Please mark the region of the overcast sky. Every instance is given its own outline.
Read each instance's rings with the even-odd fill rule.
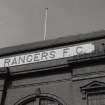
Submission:
[[[44,20],[44,8],[47,8],[48,6],[48,12],[47,31],[47,39],[51,39],[69,35],[75,35],[80,33],[84,33],[105,29],[105,0],[0,0],[0,48],[5,47],[17,45],[34,42],[43,40],[43,36],[44,30],[43,26]]]

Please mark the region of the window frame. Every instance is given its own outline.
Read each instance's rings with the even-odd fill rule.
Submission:
[[[59,97],[55,95],[47,93],[41,93],[40,95],[32,94],[22,98],[15,103],[14,105],[26,105],[31,102],[35,100],[37,98],[41,98],[39,99],[44,98],[51,100],[55,100],[54,101],[58,102],[58,104],[63,105],[68,105],[63,101],[65,100],[63,100]]]
[[[80,87],[80,91],[82,92],[82,99],[85,99],[87,103],[87,105],[89,105],[89,99],[88,101],[89,96],[95,95],[93,96],[97,95],[101,95],[105,94],[105,83],[104,82],[94,81],[93,81],[89,83],[84,86]]]

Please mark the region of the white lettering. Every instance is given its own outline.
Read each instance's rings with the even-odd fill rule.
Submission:
[[[70,47],[72,46],[67,46],[62,48],[58,48],[49,50],[46,50],[38,52],[32,52],[24,54],[14,56],[10,57],[0,58],[0,67],[6,67],[20,65],[32,63],[38,62],[51,60],[63,58],[76,56],[77,55],[87,54],[91,53],[95,51],[95,45],[91,43],[87,43],[89,44],[84,44],[76,46],[77,45]]]

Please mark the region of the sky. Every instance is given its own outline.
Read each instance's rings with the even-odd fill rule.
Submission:
[[[32,42],[40,41],[44,40],[44,24],[45,8],[48,8],[47,23],[47,35],[46,40],[53,39],[65,36],[72,35],[76,35],[82,33],[86,33],[101,30],[105,29],[105,0],[0,0],[0,48],[1,48],[18,45],[29,43],[34,43]]]

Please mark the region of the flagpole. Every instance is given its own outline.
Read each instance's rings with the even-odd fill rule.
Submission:
[[[47,34],[47,17],[48,13],[46,12],[48,12],[48,8],[45,8],[45,12],[44,21],[44,40],[46,40]]]

